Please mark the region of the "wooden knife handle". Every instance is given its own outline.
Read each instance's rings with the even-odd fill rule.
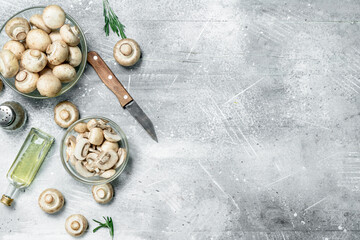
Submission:
[[[122,107],[124,107],[132,101],[133,101],[133,99],[124,87],[116,77],[110,69],[99,55],[99,54],[94,51],[90,51],[87,56],[87,60],[92,66],[104,84],[115,94],[119,101]]]

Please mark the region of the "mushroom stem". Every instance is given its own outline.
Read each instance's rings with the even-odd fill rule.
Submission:
[[[50,194],[46,194],[45,197],[45,202],[48,203],[52,203],[54,199],[52,195]]]
[[[24,28],[19,27],[15,29],[13,33],[13,36],[17,39],[22,40],[26,38],[26,32]]]
[[[64,109],[64,110],[61,111],[60,114],[61,119],[66,120],[68,120],[70,116],[70,115],[69,111],[68,111]]]
[[[71,224],[71,228],[74,230],[78,230],[80,227],[80,223],[77,221],[73,221]]]
[[[106,193],[105,192],[103,189],[98,189],[97,194],[99,198],[103,199],[104,198]]]
[[[120,51],[123,55],[128,56],[133,52],[131,51],[133,51],[131,47],[128,43],[125,43],[120,46]]]

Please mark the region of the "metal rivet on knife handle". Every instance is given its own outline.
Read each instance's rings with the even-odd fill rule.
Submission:
[[[96,52],[92,51],[88,53],[88,62],[90,63],[106,86],[115,94],[119,101],[122,107],[124,107],[128,104],[134,100],[124,87],[119,81],[106,64],[103,60]]]

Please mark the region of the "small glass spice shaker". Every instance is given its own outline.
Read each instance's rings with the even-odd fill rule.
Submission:
[[[7,101],[9,102],[5,102],[0,105],[0,127],[1,127],[6,130],[13,131],[11,130],[16,130],[22,127],[25,123],[27,119],[27,115],[25,110],[24,109],[19,103],[12,101]]]

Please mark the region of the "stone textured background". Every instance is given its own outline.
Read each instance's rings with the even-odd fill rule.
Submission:
[[[359,28],[360,2],[353,0],[285,1],[233,0],[165,1],[109,0],[126,28],[127,36],[136,39],[142,48],[143,58],[133,69],[125,69],[116,64],[112,56],[112,47],[119,38],[115,34],[106,38],[103,29],[102,4],[100,0],[84,1],[1,1],[0,24],[14,13],[26,7],[58,3],[79,22],[86,34],[89,49],[98,51],[151,119],[156,127],[159,143],[153,142],[130,115],[120,107],[116,99],[99,79],[90,65],[76,86],[65,95],[51,100],[36,101],[20,96],[7,87],[0,95],[0,101],[15,100],[23,104],[29,113],[29,120],[25,129],[17,133],[0,132],[0,190],[4,191],[7,184],[5,176],[23,140],[31,127],[38,127],[56,137],[56,143],[31,186],[18,196],[13,208],[0,207],[0,239],[70,239],[64,229],[66,216],[78,212],[86,216],[91,226],[83,239],[109,239],[107,230],[91,233],[94,225],[91,219],[112,216],[115,224],[115,239],[345,239],[360,239],[360,159],[359,148],[360,36]],[[76,182],[63,170],[59,155],[59,143],[64,131],[54,123],[52,110],[58,101],[69,99],[79,107],[82,116],[99,115],[107,117],[118,123],[129,137],[131,159],[125,171],[114,184],[116,195],[110,205],[100,206],[92,199],[90,187]],[[66,207],[57,215],[46,215],[36,204],[41,190],[54,186],[66,196]]]

